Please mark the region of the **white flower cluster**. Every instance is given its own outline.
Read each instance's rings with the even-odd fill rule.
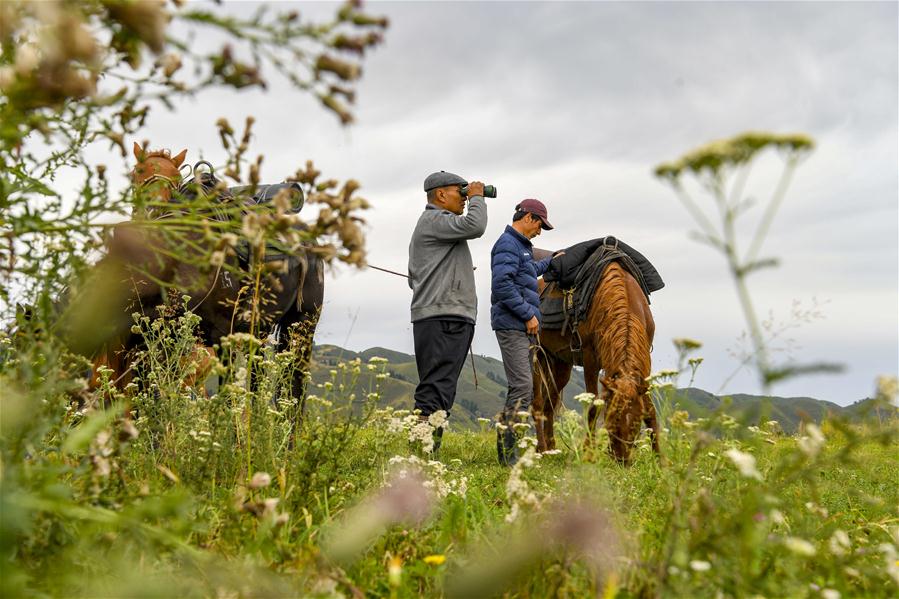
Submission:
[[[720,415],[719,420],[720,423],[723,428],[729,430],[733,430],[739,428],[740,424],[734,417],[730,415],[725,413]]]
[[[418,475],[424,479],[423,486],[437,498],[442,499],[450,495],[455,495],[463,499],[467,492],[468,479],[464,476],[454,476],[448,467],[441,462],[433,460],[425,460],[413,455],[408,457],[398,456],[392,457],[388,463],[392,477],[388,476],[384,480],[397,479],[405,479],[411,476]]]
[[[810,542],[801,538],[789,536],[783,540],[783,545],[790,551],[798,555],[805,557],[813,557],[816,553],[816,547]]]
[[[587,406],[592,405],[597,398],[596,398],[595,394],[588,392],[577,394],[574,398],[575,401],[581,404],[586,407]]]
[[[221,449],[221,444],[212,440],[212,433],[201,428],[199,431],[192,429],[188,431],[188,434],[195,443],[194,449],[197,453],[196,457],[201,461],[205,460],[210,450],[216,450]],[[204,425],[208,423],[201,419],[197,424]]]
[[[408,439],[411,444],[419,443],[423,452],[430,453],[434,450],[434,443],[433,434],[434,430],[429,422],[425,420],[420,420],[415,416],[415,422],[408,430]]]
[[[845,531],[837,529],[831,536],[828,542],[828,548],[833,555],[840,556],[846,555],[851,550],[852,546],[849,535]]]
[[[531,444],[512,468],[506,486],[507,499],[511,505],[510,512],[504,520],[508,523],[513,523],[525,511],[538,508],[542,502],[541,498],[532,490],[523,476],[525,469],[535,466],[540,456]]]
[[[899,379],[895,376],[879,376],[876,382],[878,399],[879,398],[883,400],[898,408],[899,408]]]
[[[761,474],[756,467],[756,460],[754,456],[748,453],[743,452],[735,448],[726,450],[725,454],[734,464],[744,477],[751,478],[761,481],[763,479]]]
[[[447,413],[443,410],[438,410],[430,415],[428,418],[428,423],[435,429],[448,427],[448,422]]]
[[[826,439],[820,429],[814,423],[809,423],[804,426],[804,434],[799,438],[797,443],[800,450],[807,456],[811,458],[815,457],[823,447]]]
[[[449,425],[448,418],[446,411],[440,410],[431,414],[427,419],[423,419],[416,411],[411,413],[407,410],[394,410],[388,408],[380,411],[379,415],[386,424],[386,431],[391,434],[403,433],[407,435],[408,441],[413,444],[418,444],[424,453],[431,453],[434,449],[434,434],[437,429],[447,429]]]
[[[765,442],[770,444],[774,444],[777,442],[773,439],[776,429],[766,424],[761,427],[757,426],[748,426],[747,430]],[[777,421],[768,421],[772,423]]]

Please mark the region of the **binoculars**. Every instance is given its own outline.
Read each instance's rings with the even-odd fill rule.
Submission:
[[[484,185],[484,197],[489,198],[493,198],[497,197],[497,188],[493,185]],[[460,193],[464,196],[468,196],[468,186],[466,185],[460,187]]]

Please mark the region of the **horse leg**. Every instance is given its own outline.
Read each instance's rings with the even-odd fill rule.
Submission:
[[[546,387],[549,383],[546,379],[548,376],[548,365],[538,352],[534,362],[533,391],[533,398],[531,406],[531,410],[534,421],[537,441],[537,451],[542,453],[548,450],[547,446],[544,427],[547,417],[545,413],[545,409],[547,398],[544,392]]]
[[[552,419],[552,411],[547,409],[547,405],[553,401],[548,394],[552,376],[549,364],[543,352],[537,352],[534,362],[534,398],[531,404],[531,413],[534,418],[534,427],[537,433],[537,450],[541,453],[549,449],[546,442],[546,423]]]
[[[183,365],[189,370],[181,385],[186,389],[192,389],[196,396],[209,397],[205,387],[205,381],[210,375],[215,355],[213,349],[197,342],[190,354],[183,359]]]
[[[599,353],[591,348],[584,347],[584,376],[586,391],[594,395],[595,398],[600,398],[599,389],[599,376],[600,366],[597,357]],[[587,433],[585,441],[585,449],[593,446],[595,439],[595,430],[596,422],[600,413],[600,408],[594,404],[590,406],[588,411],[587,426]]]
[[[556,450],[556,445],[554,435],[554,421],[556,413],[560,410],[562,406],[563,390],[570,378],[573,365],[556,358],[550,358],[551,374],[553,382],[553,386],[550,396],[550,412],[545,424],[545,432],[548,450]]]
[[[316,254],[309,252],[303,258],[306,262],[302,272],[296,301],[279,322],[282,332],[279,342],[279,351],[292,349],[297,357],[294,367],[291,383],[291,395],[298,402],[296,418],[296,425],[300,424],[305,406],[307,376],[312,357],[313,339],[323,304],[324,284],[324,271],[322,259]]]
[[[655,406],[652,400],[649,396],[645,396],[644,400],[646,408],[645,411],[644,423],[648,430],[653,450],[657,456],[661,456],[659,442],[659,426]]]

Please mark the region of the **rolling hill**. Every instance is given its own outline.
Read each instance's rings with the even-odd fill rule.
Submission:
[[[678,409],[686,410],[694,418],[709,416],[723,406],[726,411],[742,422],[752,424],[764,420],[777,420],[785,432],[792,434],[803,420],[819,422],[828,415],[835,415],[857,420],[867,415],[871,410],[872,400],[864,399],[846,407],[808,397],[767,397],[744,394],[737,394],[721,397],[697,388],[682,388],[675,393],[674,402]],[[381,405],[408,409],[412,407],[414,390],[418,380],[414,356],[381,347],[374,347],[361,352],[355,352],[332,345],[319,345],[314,348],[313,379],[314,383],[323,383],[331,378],[330,371],[339,363],[359,358],[364,363],[375,356],[387,359],[386,373],[390,376],[380,384]],[[452,416],[455,424],[463,428],[478,428],[477,418],[494,418],[504,403],[507,383],[501,361],[490,357],[475,355],[473,370],[470,358],[464,367],[458,384],[456,402]],[[576,368],[564,393],[564,404],[571,409],[575,406],[574,396],[585,391],[583,373]],[[361,398],[374,387],[375,379],[364,370],[356,382],[353,392]]]

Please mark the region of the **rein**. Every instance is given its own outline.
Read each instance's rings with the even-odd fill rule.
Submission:
[[[472,345],[469,345],[469,350],[475,389],[477,390],[479,386],[478,381],[474,358]],[[366,264],[367,267],[376,270],[408,279],[409,276],[401,273],[380,267],[369,264]]]
[[[142,182],[138,183],[138,187],[142,188],[147,186],[158,181],[162,181],[166,183],[171,190],[176,190],[178,187],[174,179],[171,177],[157,173],[152,175]]]
[[[541,379],[541,384],[547,396],[545,401],[548,401],[554,418],[555,416],[555,407],[552,401],[552,397],[558,390],[556,387],[554,376],[552,380],[553,389],[551,390],[549,386],[550,377],[545,371],[539,358],[538,353],[543,355],[544,363],[549,364],[549,357],[545,349],[540,342],[539,331],[535,338],[534,349],[534,353],[532,369]]]

